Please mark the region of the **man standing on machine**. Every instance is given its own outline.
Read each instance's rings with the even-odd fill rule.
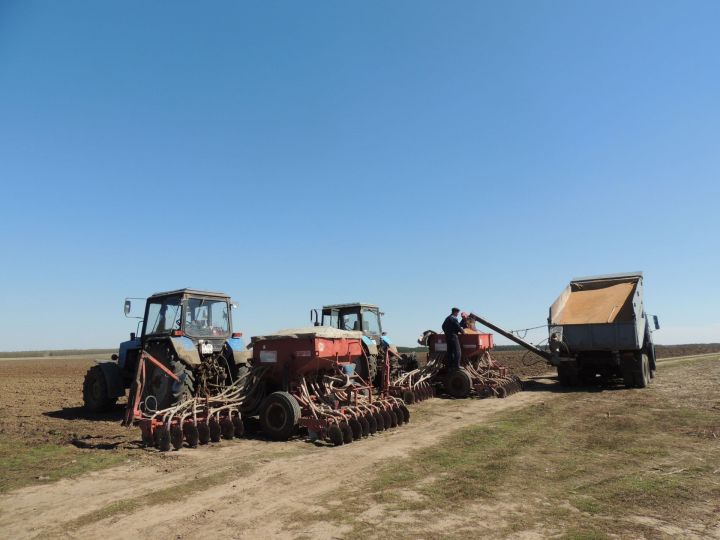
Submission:
[[[461,327],[457,317],[460,312],[459,308],[453,307],[449,316],[443,321],[442,328],[446,339],[447,347],[447,366],[450,371],[458,370],[460,366],[461,350],[458,334],[464,333],[463,328]]]

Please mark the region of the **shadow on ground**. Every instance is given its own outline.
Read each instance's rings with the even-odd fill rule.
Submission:
[[[43,416],[70,421],[75,420],[116,421],[120,422],[124,416],[125,405],[115,405],[113,409],[107,412],[95,413],[88,411],[84,406],[68,407],[64,407],[58,410],[43,412]]]
[[[535,377],[528,377],[523,380],[523,391],[536,392],[546,392],[567,394],[576,393],[595,393],[607,391],[617,391],[626,389],[621,381],[618,382],[612,381],[604,383],[599,382],[594,385],[571,387],[560,385],[555,377],[551,378],[540,376]]]

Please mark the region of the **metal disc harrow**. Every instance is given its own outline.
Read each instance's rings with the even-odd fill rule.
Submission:
[[[436,388],[441,388],[451,396],[462,398],[471,396],[481,398],[495,397],[504,398],[522,390],[522,383],[519,378],[509,375],[506,367],[500,365],[493,359],[488,351],[484,350],[472,355],[468,355],[461,360],[461,369],[454,372],[448,372],[445,363],[445,353],[430,354],[426,366],[403,374],[392,381],[389,388],[392,395],[401,396],[408,404],[435,396]]]
[[[143,443],[147,446],[154,446],[161,451],[178,450],[185,444],[190,448],[243,436],[244,428],[240,407],[258,373],[249,372],[240,376],[236,381],[215,395],[202,397],[192,397],[166,409],[153,410],[153,396],[149,394],[138,406],[135,413],[134,422],[140,427]]]
[[[395,428],[409,422],[411,414],[403,400],[393,396],[374,398],[370,387],[359,385],[349,376],[336,377],[325,376],[321,383],[309,383],[304,378],[294,396],[304,411],[298,424],[307,428],[310,438],[323,440],[335,446],[347,444],[383,431]]]
[[[432,384],[432,373],[424,368],[418,368],[403,374],[392,380],[389,386],[389,395],[396,397],[400,397],[406,404],[411,404],[429,399],[435,396],[435,390]]]

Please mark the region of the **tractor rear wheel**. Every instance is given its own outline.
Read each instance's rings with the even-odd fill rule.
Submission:
[[[466,371],[462,369],[457,369],[448,375],[446,383],[446,390],[452,397],[459,398],[467,398],[470,394],[472,387],[472,380],[470,374]]]
[[[147,362],[148,373],[143,394],[143,398],[154,395],[155,403],[150,400],[150,406],[155,406],[155,410],[162,410],[193,397],[195,383],[192,371],[172,354],[163,360],[159,359],[165,367],[169,369],[178,379],[177,381],[152,362]]]
[[[109,396],[107,381],[101,367],[98,364],[90,368],[86,374],[83,385],[83,398],[85,406],[90,412],[106,412],[112,409],[118,399]]]
[[[292,395],[286,392],[279,391],[271,394],[267,397],[261,406],[259,418],[262,431],[266,433],[271,439],[278,440],[288,440],[294,432],[301,415],[300,405]]]
[[[356,373],[365,380],[373,384],[374,385],[378,370],[377,365],[377,359],[375,355],[363,355],[363,357],[359,359],[356,365]]]

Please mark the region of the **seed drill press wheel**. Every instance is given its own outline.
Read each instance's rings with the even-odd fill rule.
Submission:
[[[261,406],[260,411],[260,423],[262,431],[273,440],[287,440],[291,437],[295,430],[301,415],[300,405],[290,393],[278,391],[271,394],[267,397]]]
[[[448,393],[455,398],[466,398],[470,395],[472,388],[472,380],[470,374],[466,371],[462,369],[457,369],[449,374],[445,385]]]

